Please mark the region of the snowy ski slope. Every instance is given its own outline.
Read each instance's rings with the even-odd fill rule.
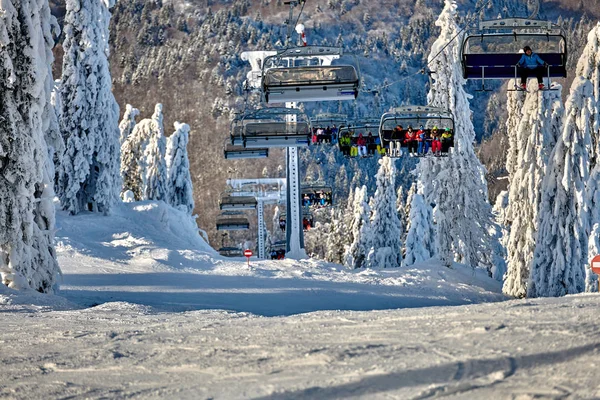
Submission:
[[[18,292],[0,286],[1,398],[147,398],[218,399],[431,398],[445,396],[460,398],[600,398],[600,325],[598,318],[600,295],[583,295],[554,299],[501,301],[500,284],[457,264],[450,270],[433,261],[407,269],[348,271],[337,265],[314,261],[252,261],[249,269],[243,260],[222,259],[194,232],[194,226],[178,211],[157,202],[124,204],[111,216],[58,214],[58,253],[64,277],[60,297]]]

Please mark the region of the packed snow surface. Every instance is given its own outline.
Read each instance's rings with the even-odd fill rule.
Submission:
[[[433,260],[406,268],[350,271],[340,266],[316,261],[251,261],[249,268],[243,259],[222,259],[199,237],[186,214],[156,201],[120,205],[111,216],[58,214],[57,248],[63,273],[62,289],[58,296],[13,291],[0,285],[1,345],[0,398],[181,398],[185,399],[392,398],[428,398],[444,396],[466,398],[600,398],[600,323],[598,317],[600,295],[583,295],[554,299],[501,301],[500,284],[459,264],[447,269]]]

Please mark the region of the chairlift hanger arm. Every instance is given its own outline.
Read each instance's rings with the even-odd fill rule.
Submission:
[[[290,41],[292,35],[292,31],[294,27],[292,24],[293,18],[293,12],[294,8],[301,4],[302,4],[302,7],[295,25],[297,24],[304,8],[304,6],[306,2],[306,0],[291,0],[289,1],[284,1],[284,5],[289,5],[290,7],[289,17],[287,21],[286,22],[288,26],[286,41],[289,42],[289,39]]]

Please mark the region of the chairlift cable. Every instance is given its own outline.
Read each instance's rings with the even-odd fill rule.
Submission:
[[[305,0],[302,2],[302,6],[295,24],[293,25],[296,26],[297,26],[300,18],[303,12],[303,10],[307,0]]]
[[[467,20],[463,28],[460,29],[442,48],[428,63],[416,73],[405,77],[397,81],[381,86],[376,90],[366,90],[363,92],[371,92],[380,91],[380,90],[404,81],[413,77],[420,74],[424,74],[426,70],[430,63],[434,61],[456,38],[462,33],[471,22],[472,18],[478,15],[480,11],[493,1],[492,0],[488,0],[485,4],[480,7],[473,13],[471,18]]]

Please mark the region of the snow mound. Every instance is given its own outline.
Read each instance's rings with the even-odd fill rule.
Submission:
[[[207,312],[252,314],[263,316],[288,315],[328,310],[375,310],[469,304],[504,300],[501,290],[501,283],[489,278],[483,270],[475,270],[456,263],[452,268],[445,268],[439,260],[433,259],[404,268],[361,269],[351,270],[340,265],[312,259],[301,261],[289,260],[277,261],[252,259],[249,267],[244,258],[232,259],[220,257],[202,238],[192,217],[162,202],[147,201],[120,204],[109,217],[90,213],[71,216],[63,212],[57,212],[57,252],[64,279],[59,294],[82,307],[91,307],[95,310],[123,315],[169,312]]]
[[[87,312],[91,312],[95,313],[99,312],[116,313],[122,313],[147,315],[155,313],[151,307],[125,302],[109,302],[84,310]]]
[[[145,201],[130,203],[121,203],[114,211],[112,215],[106,216],[93,213],[85,213],[75,216],[70,216],[64,212],[57,212],[57,249],[61,268],[69,273],[95,273],[112,271],[118,273],[131,272],[164,271],[182,268],[189,265],[186,261],[213,263],[212,257],[218,257],[217,252],[209,246],[202,237],[194,219],[184,212],[172,207],[161,201]]]
[[[64,298],[59,296],[40,293],[29,289],[17,291],[9,288],[4,285],[0,284],[0,309],[4,312],[42,312],[57,311],[74,310],[80,307]]]

